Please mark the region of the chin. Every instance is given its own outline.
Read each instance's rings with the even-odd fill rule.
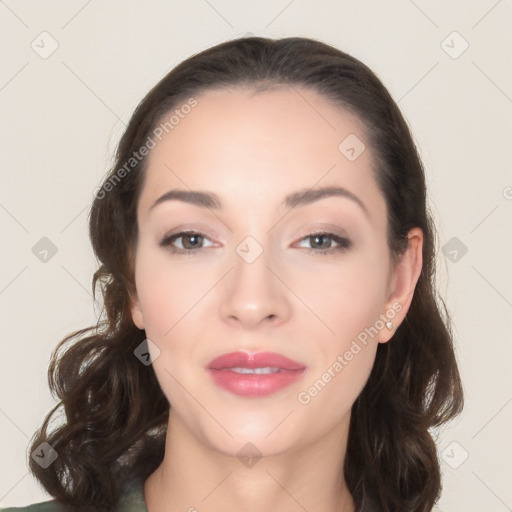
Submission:
[[[217,436],[208,440],[216,450],[231,456],[239,456],[238,452],[249,443],[255,447],[254,449],[249,447],[249,451],[253,449],[263,456],[277,455],[300,443],[306,435],[292,419],[292,415],[286,419],[287,414],[293,409],[281,408],[279,413],[267,411],[232,413],[224,417],[223,425],[233,437],[227,435]],[[288,412],[283,413],[284,409]]]
[[[279,436],[272,440],[266,438],[266,434],[261,433],[261,435],[245,435],[236,436],[228,442],[220,439],[209,440],[209,444],[210,448],[228,457],[235,457],[241,459],[246,459],[277,456],[282,454],[294,448],[295,444],[291,438],[285,439]]]

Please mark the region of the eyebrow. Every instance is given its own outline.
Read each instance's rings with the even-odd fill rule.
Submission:
[[[282,207],[293,208],[299,206],[304,206],[312,203],[324,198],[337,196],[346,198],[351,200],[360,206],[367,216],[369,216],[368,210],[364,203],[354,194],[345,188],[339,187],[326,187],[317,189],[306,189],[295,192],[286,196],[282,202]],[[158,205],[164,202],[172,200],[179,200],[199,207],[217,210],[222,209],[222,203],[219,197],[215,194],[210,192],[174,189],[167,192],[157,199],[150,208],[150,211]]]

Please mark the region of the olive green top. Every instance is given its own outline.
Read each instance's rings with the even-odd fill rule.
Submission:
[[[123,492],[117,512],[148,512],[144,497],[143,481],[133,481],[126,484],[124,492]],[[65,512],[65,509],[53,500],[30,505],[23,507],[18,507],[0,508],[0,512]],[[380,512],[381,508],[376,505],[374,499],[370,498],[366,506],[362,508],[360,512]]]
[[[132,481],[126,485],[125,489],[122,495],[118,509],[118,512],[148,512],[147,509],[144,497],[143,482],[139,481]],[[64,512],[65,509],[54,500],[51,500],[22,507],[18,507],[0,508],[0,512]]]

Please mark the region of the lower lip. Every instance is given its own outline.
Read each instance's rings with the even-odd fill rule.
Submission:
[[[209,369],[209,372],[216,384],[223,389],[239,396],[250,397],[263,397],[273,394],[290,385],[300,379],[304,373],[304,369],[287,371],[282,371],[271,374],[243,374],[228,370],[221,370]]]

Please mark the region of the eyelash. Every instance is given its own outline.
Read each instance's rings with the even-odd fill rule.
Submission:
[[[339,236],[333,233],[325,232],[313,232],[300,239],[300,241],[320,236],[329,238],[340,245],[336,247],[323,250],[312,248],[305,248],[308,253],[319,255],[327,255],[336,252],[345,252],[352,246],[352,242],[347,238]],[[199,236],[206,240],[207,238],[204,234],[196,231],[184,231],[165,236],[158,244],[159,246],[165,248],[169,246],[171,253],[191,256],[195,253],[199,253],[208,248],[206,247],[201,247],[197,249],[181,249],[172,246],[173,241],[180,238],[185,235],[194,236]]]

